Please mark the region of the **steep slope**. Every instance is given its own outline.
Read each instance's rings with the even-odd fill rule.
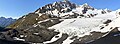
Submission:
[[[8,32],[10,36],[13,36],[14,36],[14,37],[11,37],[16,39],[19,38],[23,38],[26,40],[24,41],[33,42],[41,42],[49,40],[55,35],[59,33],[57,32],[55,32],[51,30],[48,30],[47,28],[61,22],[62,21],[58,19],[60,18],[54,15],[56,14],[53,12],[57,12],[54,10],[57,10],[59,12],[63,12],[60,10],[67,8],[66,12],[70,12],[68,10],[71,9],[75,8],[75,4],[73,4],[68,1],[62,1],[58,2],[54,2],[56,3],[46,5],[38,9],[34,12],[30,13],[27,15],[25,15],[17,20],[15,23],[7,27],[8,28],[16,30],[17,35],[15,35],[15,37],[14,34],[13,30],[8,31],[7,34]],[[51,12],[53,13],[48,13]],[[23,36],[25,37],[20,37]]]
[[[73,3],[72,3],[69,1],[59,1],[61,2],[57,2],[46,5],[36,10],[36,11],[23,16],[24,17],[19,18],[16,22],[6,28],[6,29],[10,30],[8,31],[3,33],[4,35],[2,36],[5,36],[0,38],[1,39],[12,40],[16,40],[25,41],[31,43],[36,43],[53,44],[86,44],[91,42],[102,38],[103,37],[104,37],[110,33],[111,33],[112,30],[116,27],[120,27],[120,25],[117,25],[120,20],[118,20],[120,17],[119,18],[120,12],[119,10],[115,11],[111,11],[107,9],[101,9],[99,10],[94,8],[90,6],[86,3],[82,5],[77,5]]]

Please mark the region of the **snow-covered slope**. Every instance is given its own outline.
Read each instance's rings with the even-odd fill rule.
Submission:
[[[116,27],[120,27],[120,22],[119,24],[120,20],[120,18],[119,20],[120,16],[118,9],[117,11],[114,11],[110,12],[104,11],[105,12],[103,15],[102,11],[104,10],[99,10],[95,9],[97,10],[89,10],[84,14],[82,14],[87,16],[87,17],[82,18],[78,18],[66,19],[61,19],[64,21],[60,23],[48,28],[49,29],[55,29],[55,31],[63,33],[66,33],[70,36],[67,38],[74,36],[78,36],[78,38],[81,37],[83,37],[87,35],[91,35],[91,32],[94,32],[107,33],[101,37],[103,37],[107,35],[108,33],[106,32],[109,32],[115,28]],[[72,41],[69,39],[70,40],[66,39],[65,42],[65,43],[62,44],[71,44],[66,42],[68,42]],[[88,18],[88,15],[90,15],[91,14],[95,17],[90,16]],[[70,12],[69,14],[71,14]],[[97,15],[94,15],[95,14]]]
[[[58,24],[48,28],[51,29],[57,29],[54,31],[56,31],[69,34],[71,36],[80,36],[86,33],[86,32],[90,32],[93,28],[99,27],[100,28],[99,26],[102,24],[104,24],[102,23],[106,21],[102,19],[100,19],[86,18],[76,18],[74,19],[66,19],[62,22]],[[97,30],[99,30],[98,28]]]

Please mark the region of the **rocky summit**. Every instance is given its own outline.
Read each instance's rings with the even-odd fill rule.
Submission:
[[[3,44],[120,44],[120,26],[120,10],[112,11],[108,9],[97,9],[91,6],[86,3],[82,5],[78,5],[67,0],[63,0],[65,1],[60,1],[48,4],[44,6],[39,8],[35,11],[23,16],[18,19],[12,24],[6,27],[1,29],[5,29],[0,32],[0,43]]]

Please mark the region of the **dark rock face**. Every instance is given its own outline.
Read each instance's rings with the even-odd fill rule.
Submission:
[[[87,44],[120,44],[120,42],[118,41],[120,41],[119,37],[120,39],[120,34],[119,36],[120,32],[119,30],[118,32],[118,27],[117,27],[113,29],[108,35],[104,37],[94,41]]]
[[[96,40],[102,37],[105,33],[95,32],[91,32],[91,35],[87,35],[83,37],[81,37],[78,39],[74,40],[71,44],[86,44],[94,41],[95,40]]]
[[[0,31],[3,31],[4,29],[4,27],[0,27]]]
[[[59,33],[51,31],[50,31],[46,29],[41,29],[43,28],[39,29],[41,28],[34,28],[36,29],[32,29],[27,32],[31,34],[27,34],[26,32],[27,37],[26,38],[25,37],[26,41],[38,43],[42,43],[42,42],[51,40],[53,36],[54,36]],[[24,33],[23,32],[23,34],[24,34]],[[36,35],[36,33],[37,33],[37,34]]]
[[[62,37],[59,39],[51,43],[47,43],[50,44],[62,44],[64,40],[66,40],[68,36],[67,34],[62,34]]]
[[[29,43],[22,41],[14,40],[9,36],[4,33],[10,29],[4,29],[3,27],[1,31],[0,29],[0,44],[29,44]]]
[[[30,44],[22,41],[9,41],[4,39],[0,39],[0,44]]]
[[[80,39],[75,39],[77,40],[73,40],[75,41],[69,44],[85,44],[87,43],[83,43],[78,40]]]

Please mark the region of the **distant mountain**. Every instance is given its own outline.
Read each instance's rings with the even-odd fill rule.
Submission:
[[[28,13],[28,14],[23,16],[17,20],[17,21],[10,25],[5,28],[6,29],[10,30],[5,32],[1,35],[5,37],[0,37],[0,39],[13,40],[26,41],[24,42],[32,43],[49,44],[86,44],[93,43],[98,44],[93,41],[97,41],[98,43],[99,39],[101,41],[106,39],[110,40],[106,37],[112,37],[110,38],[118,37],[120,34],[120,22],[120,10],[112,11],[108,9],[97,9],[91,6],[86,3],[82,5],[78,5],[69,1],[65,0],[66,1],[53,2],[55,3],[48,4],[38,9],[34,12]],[[117,41],[120,41],[119,38]],[[102,42],[106,44],[108,43]],[[101,38],[105,38],[103,39]]]
[[[0,26],[0,30],[3,30],[5,28],[1,27]]]
[[[0,17],[0,18],[0,27],[5,27],[15,22],[17,20],[15,19],[10,18]]]

